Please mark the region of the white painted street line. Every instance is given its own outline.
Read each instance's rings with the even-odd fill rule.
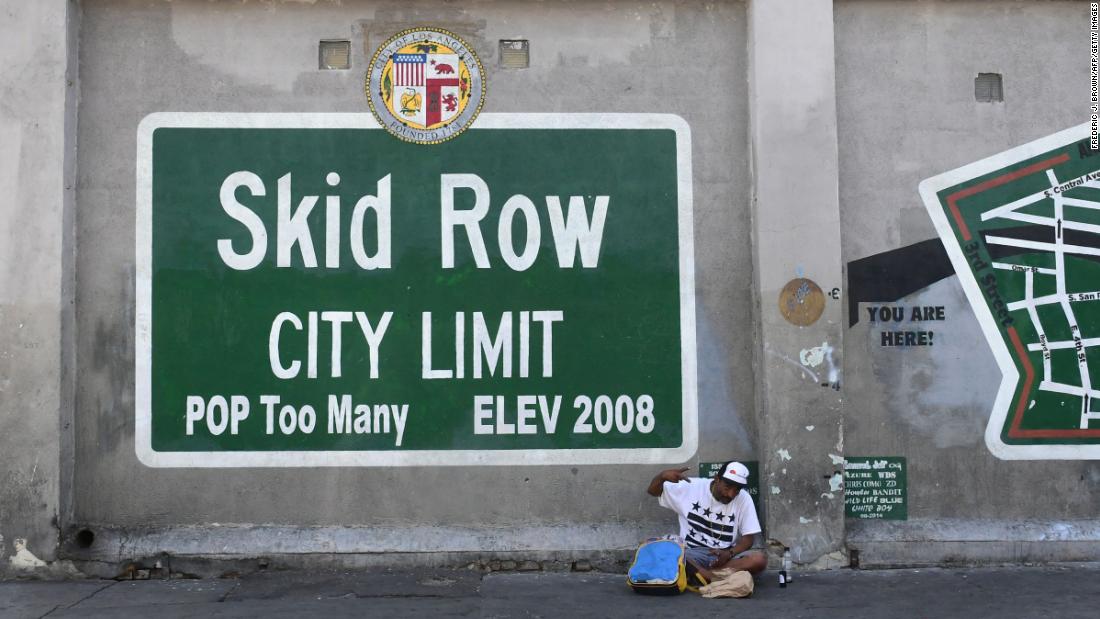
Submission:
[[[1049,268],[1001,262],[993,262],[992,265],[994,269],[1010,270],[1024,272],[1028,271],[1048,275],[1053,275],[1055,271]]]
[[[987,221],[999,217],[1005,217],[1007,213],[1011,212],[1042,200],[1047,197],[1044,192],[1040,191],[1005,205],[986,211],[981,214],[981,221]]]
[[[1056,247],[1055,244],[1051,243],[1004,237],[992,236],[986,236],[987,243],[1054,252]],[[1064,253],[1080,255],[1085,255],[1100,256],[1100,248],[1096,248],[1066,244],[1062,246]]]
[[[1057,228],[1057,220],[1054,218],[1018,213],[1009,213],[1002,216],[1002,218],[1042,225]],[[1078,222],[1071,220],[1063,220],[1061,226],[1064,229],[1068,229],[1100,234],[1100,225]]]
[[[1063,203],[1067,206],[1071,206],[1096,210],[1100,210],[1100,202],[1067,197],[1063,199]]]
[[[1073,348],[1077,345],[1075,340],[1059,340],[1053,341],[1047,340],[1046,347],[1052,350]],[[1085,348],[1100,346],[1100,338],[1089,338],[1080,340]],[[1042,343],[1031,343],[1027,345],[1029,351],[1040,351],[1044,349]]]
[[[1083,397],[1087,394],[1092,398],[1100,397],[1100,391],[1092,390],[1086,390],[1079,386],[1053,382],[1043,381],[1039,383],[1039,390],[1044,391],[1060,393],[1079,397]]]

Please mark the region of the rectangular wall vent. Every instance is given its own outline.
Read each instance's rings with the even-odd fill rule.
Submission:
[[[997,73],[979,73],[974,82],[975,96],[976,101],[981,102],[1003,102],[1003,93],[1002,76]]]
[[[500,60],[500,64],[501,68],[517,69],[529,67],[529,40],[499,40]]]
[[[350,41],[346,40],[321,40],[319,46],[319,68],[322,70],[345,70],[350,69]]]

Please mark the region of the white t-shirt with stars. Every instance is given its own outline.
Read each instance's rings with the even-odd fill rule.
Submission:
[[[741,536],[755,534],[761,531],[753,500],[746,490],[742,489],[728,505],[715,500],[710,490],[711,479],[690,478],[686,481],[676,482],[664,482],[659,504],[677,513],[679,521],[680,535],[688,547],[728,548],[737,543]]]

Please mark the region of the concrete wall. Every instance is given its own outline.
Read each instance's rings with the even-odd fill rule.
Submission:
[[[840,190],[844,258],[849,263],[938,237],[916,188],[921,180],[1086,121],[1089,101],[1088,4],[1077,2],[890,2],[844,1],[835,3]],[[952,275],[899,298],[871,298],[892,306],[943,306],[946,319],[923,327],[934,330],[934,346],[882,347],[882,330],[911,328],[869,321],[868,307],[884,304],[849,300],[859,306],[859,321],[847,331],[845,339],[845,446],[848,455],[905,456],[908,463],[908,522],[848,520],[849,545],[863,550],[864,562],[922,562],[974,556],[1019,560],[1070,557],[1066,542],[1079,541],[1095,557],[1100,530],[1095,520],[1100,481],[1100,464],[1092,461],[1007,461],[996,458],[985,445],[984,433],[1001,375],[956,276]],[[976,103],[973,82],[979,72],[1003,75],[1004,102]],[[899,280],[928,266],[928,258],[915,255],[911,263],[881,274],[882,281]]]
[[[294,538],[277,542],[288,553],[327,545],[347,551],[599,549],[629,547],[638,536],[668,530],[673,523],[643,491],[656,467],[599,466],[367,469],[279,469],[179,470],[146,468],[134,454],[134,143],[137,124],[147,114],[161,111],[368,112],[361,85],[367,59],[392,33],[426,23],[458,33],[473,45],[490,71],[486,112],[672,112],[684,117],[693,129],[694,192],[701,439],[698,457],[704,460],[756,459],[752,367],[738,360],[751,358],[751,341],[731,325],[751,325],[747,136],[745,57],[739,53],[712,55],[716,41],[734,51],[746,48],[744,4],[549,2],[534,10],[525,2],[418,3],[145,3],[94,1],[83,5],[77,230],[76,347],[77,361],[74,525],[102,533],[96,547],[111,548],[111,530],[156,529],[220,523],[277,525]],[[316,62],[319,39],[349,37],[354,51],[351,71],[318,71]],[[497,39],[522,36],[532,42],[530,69],[497,70]],[[169,532],[161,548],[190,552],[217,552],[227,544],[213,537],[180,539]],[[343,527],[371,527],[371,532],[345,533]],[[331,527],[303,534],[301,527]],[[399,522],[405,533],[390,533]]]
[[[672,517],[643,492],[656,466],[591,466],[188,470],[146,468],[134,453],[135,133],[149,112],[367,112],[362,73],[374,50],[397,30],[428,24],[457,32],[476,48],[488,70],[487,112],[665,112],[683,116],[692,131],[700,427],[698,455],[683,466],[735,458],[761,461],[765,525],[773,548],[790,545],[798,562],[818,568],[846,564],[851,548],[865,565],[1100,558],[1100,528],[1095,521],[1100,469],[1094,461],[1005,461],[991,455],[982,437],[1000,376],[957,278],[950,272],[894,298],[876,298],[876,284],[914,277],[942,247],[916,189],[921,180],[1088,119],[1088,3],[819,0],[731,2],[552,1],[237,3],[99,0],[23,3],[0,1],[0,46],[7,61],[0,77],[0,410],[0,572],[35,569],[37,559],[74,558],[92,573],[112,574],[132,559],[172,556],[174,570],[190,559],[212,557],[254,567],[258,556],[300,564],[457,563],[479,558],[557,560],[621,558],[642,536],[672,530]],[[844,456],[897,456],[908,462],[908,520],[846,520],[839,477]],[[944,306],[933,347],[885,348],[866,308],[884,304]],[[804,279],[816,284],[822,315],[805,325],[783,315],[785,285]],[[352,71],[318,71],[318,40],[351,39]],[[916,244],[910,261],[851,287],[852,267]],[[498,66],[498,39],[529,38],[532,67],[509,71]],[[972,82],[979,71],[1004,75],[1004,103],[977,103]]]
[[[70,312],[71,279],[64,256],[72,241],[69,233],[72,192],[71,177],[74,48],[70,38],[73,7],[63,0],[38,3],[0,2],[0,53],[5,65],[0,72],[0,276],[0,422],[0,544],[0,574],[54,558],[58,540],[57,522],[62,508],[62,462],[69,425],[61,423],[70,397],[69,332],[63,325]]]
[[[802,0],[787,2],[757,2],[750,9],[750,93],[752,119],[754,260],[758,347],[754,364],[759,385],[757,407],[761,421],[762,491],[768,515],[769,536],[778,545],[790,547],[794,562],[825,567],[845,562],[837,551],[843,544],[843,495],[837,491],[843,476],[838,461],[844,445],[840,387],[842,303],[839,298],[827,298],[824,291],[838,287],[841,278],[840,223],[838,201],[836,111],[830,2]]]

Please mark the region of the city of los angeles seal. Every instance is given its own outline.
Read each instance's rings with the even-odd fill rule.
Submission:
[[[470,126],[480,111],[485,99],[485,85],[483,68],[473,49],[454,34],[440,29],[418,28],[398,33],[379,48],[370,62],[365,87],[370,108],[383,127],[398,138],[415,143],[434,144],[453,138]]]

